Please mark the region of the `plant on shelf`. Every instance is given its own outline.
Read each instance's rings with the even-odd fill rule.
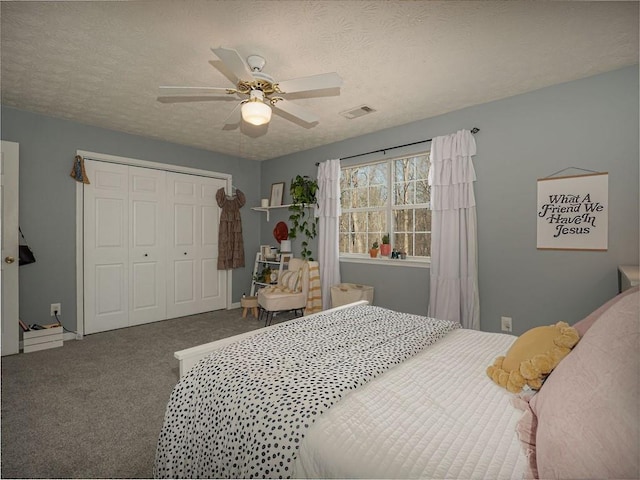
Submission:
[[[377,241],[374,241],[371,248],[369,252],[371,257],[372,258],[376,258],[378,254],[378,251],[379,245]]]
[[[261,272],[257,273],[256,274],[253,279],[254,281],[262,283],[270,283],[271,269],[269,266],[265,266],[262,270]]]
[[[389,256],[391,252],[391,246],[389,241],[390,237],[388,233],[382,236],[382,243],[380,246],[380,255],[383,256]]]
[[[298,175],[291,181],[290,192],[292,199],[292,204],[288,207],[291,214],[289,217],[293,225],[289,231],[289,238],[294,239],[299,235],[303,235],[305,237],[301,244],[302,249],[301,254],[302,259],[309,260],[313,260],[312,251],[308,248],[310,240],[317,236],[317,220],[311,210],[316,203],[316,193],[318,189],[318,185],[316,181],[307,176],[302,176]]]

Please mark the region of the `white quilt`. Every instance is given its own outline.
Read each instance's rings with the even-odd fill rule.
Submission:
[[[522,412],[510,404],[511,394],[494,384],[484,372],[497,355],[504,354],[516,337],[468,330],[455,330],[435,344],[402,364],[393,368],[347,396],[318,418],[309,430],[300,448],[294,470],[294,478],[385,478],[522,479],[527,460],[521,449],[515,429]]]
[[[361,305],[352,308],[292,321],[212,352],[186,374],[174,389],[167,407],[164,424],[159,436],[154,473],[159,478],[290,478],[298,449],[306,432],[315,419],[350,392],[418,353],[460,327],[457,323],[391,311],[378,307]]]

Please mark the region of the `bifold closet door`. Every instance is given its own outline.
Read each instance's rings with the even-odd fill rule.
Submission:
[[[84,186],[85,310],[85,333],[89,334],[166,319],[166,243],[165,239],[166,199],[166,172],[157,170],[86,160],[85,165],[91,184]]]
[[[101,162],[85,161],[86,173],[92,184],[84,186],[84,288],[85,330],[86,334],[126,327],[129,325],[129,281],[128,266],[129,220],[128,191],[129,179],[128,166]]]
[[[130,228],[129,243],[129,325],[137,325],[166,319],[166,303],[165,299],[166,279],[166,171],[135,167],[129,167],[129,222]]]
[[[226,308],[226,271],[217,270],[219,215],[220,209],[216,202],[215,195],[218,189],[225,187],[226,181],[219,179],[167,172],[168,229],[167,234],[168,241],[167,314],[169,318],[184,316],[219,309]]]

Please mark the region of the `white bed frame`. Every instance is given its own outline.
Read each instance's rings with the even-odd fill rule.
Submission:
[[[240,334],[205,344],[182,350],[174,353],[175,358],[179,361],[179,374],[181,378],[201,359],[211,353],[237,341],[245,339],[279,326],[280,324],[276,324]],[[311,318],[321,313],[326,313],[344,309],[359,305],[365,305],[369,303],[367,300],[361,300],[356,302],[340,306],[308,316],[307,318]]]

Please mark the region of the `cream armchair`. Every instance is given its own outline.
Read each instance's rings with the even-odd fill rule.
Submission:
[[[279,277],[277,285],[270,286],[263,288],[258,291],[258,302],[260,311],[259,316],[259,321],[265,316],[265,326],[269,325],[272,321],[275,312],[294,311],[297,316],[302,316],[307,303],[309,288],[309,271],[308,262],[293,257],[289,262],[287,270],[283,271]]]

